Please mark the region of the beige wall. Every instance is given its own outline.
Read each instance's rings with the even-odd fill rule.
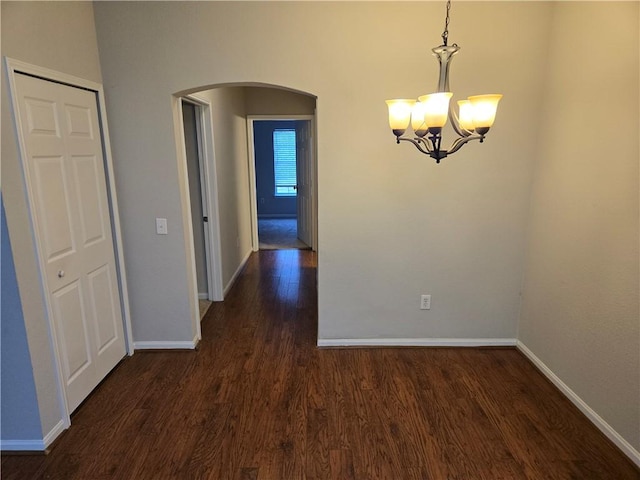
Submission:
[[[277,88],[261,87],[245,87],[245,100],[248,115],[313,115],[315,112],[315,97]]]
[[[485,145],[472,144],[439,166],[407,145],[396,145],[387,125],[384,98],[419,95],[435,87],[438,64],[427,49],[440,43],[442,6],[434,3],[236,2],[98,2],[94,4],[121,203],[131,206],[122,213],[130,283],[153,285],[160,293],[181,283],[169,273],[184,263],[184,247],[175,242],[159,245],[161,240],[142,231],[160,209],[173,225],[180,220],[174,170],[175,160],[169,108],[171,94],[202,86],[251,82],[282,86],[316,96],[318,113],[319,289],[320,338],[467,338],[514,339],[516,334],[531,172],[535,150],[528,137],[539,125],[535,122],[546,48],[541,48],[550,9],[545,4],[461,3],[456,7],[451,39],[463,47],[453,66],[453,85],[458,96],[496,90],[506,94],[497,123]],[[182,322],[177,299],[146,291],[137,299],[135,336],[157,337],[161,326]],[[434,32],[420,53],[404,38],[393,33],[398,30]],[[153,260],[144,252],[158,248],[168,263],[166,275],[153,275]],[[426,312],[417,309],[420,293],[433,294],[433,310]],[[143,309],[153,304],[153,316]]]
[[[634,448],[640,451],[640,349],[639,270],[639,63],[638,2],[621,3],[573,3],[557,5],[554,10],[543,108],[531,205],[525,278],[519,338],[533,353]]]
[[[61,408],[59,404],[52,349],[49,340],[43,298],[41,293],[37,265],[26,203],[21,169],[13,127],[5,69],[3,63],[2,114],[2,191],[13,252],[36,388],[43,436],[48,434],[62,418]],[[92,4],[81,2],[13,2],[1,1],[1,41],[2,55],[33,64],[100,83],[101,75],[93,16]]]

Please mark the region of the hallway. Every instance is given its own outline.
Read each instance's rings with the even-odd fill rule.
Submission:
[[[298,239],[297,228],[297,218],[284,218],[264,219],[258,218],[259,250],[265,250],[288,249],[309,249],[310,247]]]
[[[54,445],[49,456],[2,456],[3,480],[54,479],[238,479],[292,480],[309,479],[437,479],[551,479],[590,478],[602,480],[638,479],[638,470],[515,349],[435,348],[317,349],[316,253],[302,250],[279,250],[254,253],[224,302],[213,304],[202,322],[203,338],[196,351],[142,351],[124,360],[73,414],[71,427]]]

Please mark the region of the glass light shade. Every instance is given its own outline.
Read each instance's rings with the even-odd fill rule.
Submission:
[[[488,94],[484,95],[471,96],[467,98],[473,106],[473,121],[475,129],[488,129],[493,125],[499,100],[502,98],[502,94]]]
[[[473,106],[469,100],[461,100],[457,102],[459,107],[459,113],[458,117],[459,123],[460,128],[471,132],[474,130],[473,113]]]
[[[391,128],[396,136],[402,135],[410,123],[412,108],[416,101],[412,99],[394,99],[392,100],[387,100],[386,102],[388,106],[389,116],[389,124]]]
[[[424,121],[425,113],[425,106],[423,102],[416,102],[412,109],[411,120],[411,124],[415,134],[418,136],[424,136],[427,132],[427,126]]]
[[[424,104],[425,112],[424,118],[425,122],[429,128],[433,127],[440,128],[445,125],[448,115],[449,101],[453,94],[450,92],[440,92],[422,96],[419,97],[419,101]]]

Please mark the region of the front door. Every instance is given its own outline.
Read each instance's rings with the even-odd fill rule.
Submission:
[[[109,202],[103,160],[102,137],[95,92],[48,81],[22,74],[16,74],[15,81],[19,126],[24,144],[23,160],[33,224],[39,251],[41,273],[46,292],[66,393],[68,412],[72,412],[125,355],[125,343],[110,218]]]

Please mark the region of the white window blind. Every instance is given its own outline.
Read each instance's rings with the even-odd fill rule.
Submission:
[[[273,134],[274,162],[275,192],[276,196],[296,196],[296,138],[295,129],[274,129]]]

